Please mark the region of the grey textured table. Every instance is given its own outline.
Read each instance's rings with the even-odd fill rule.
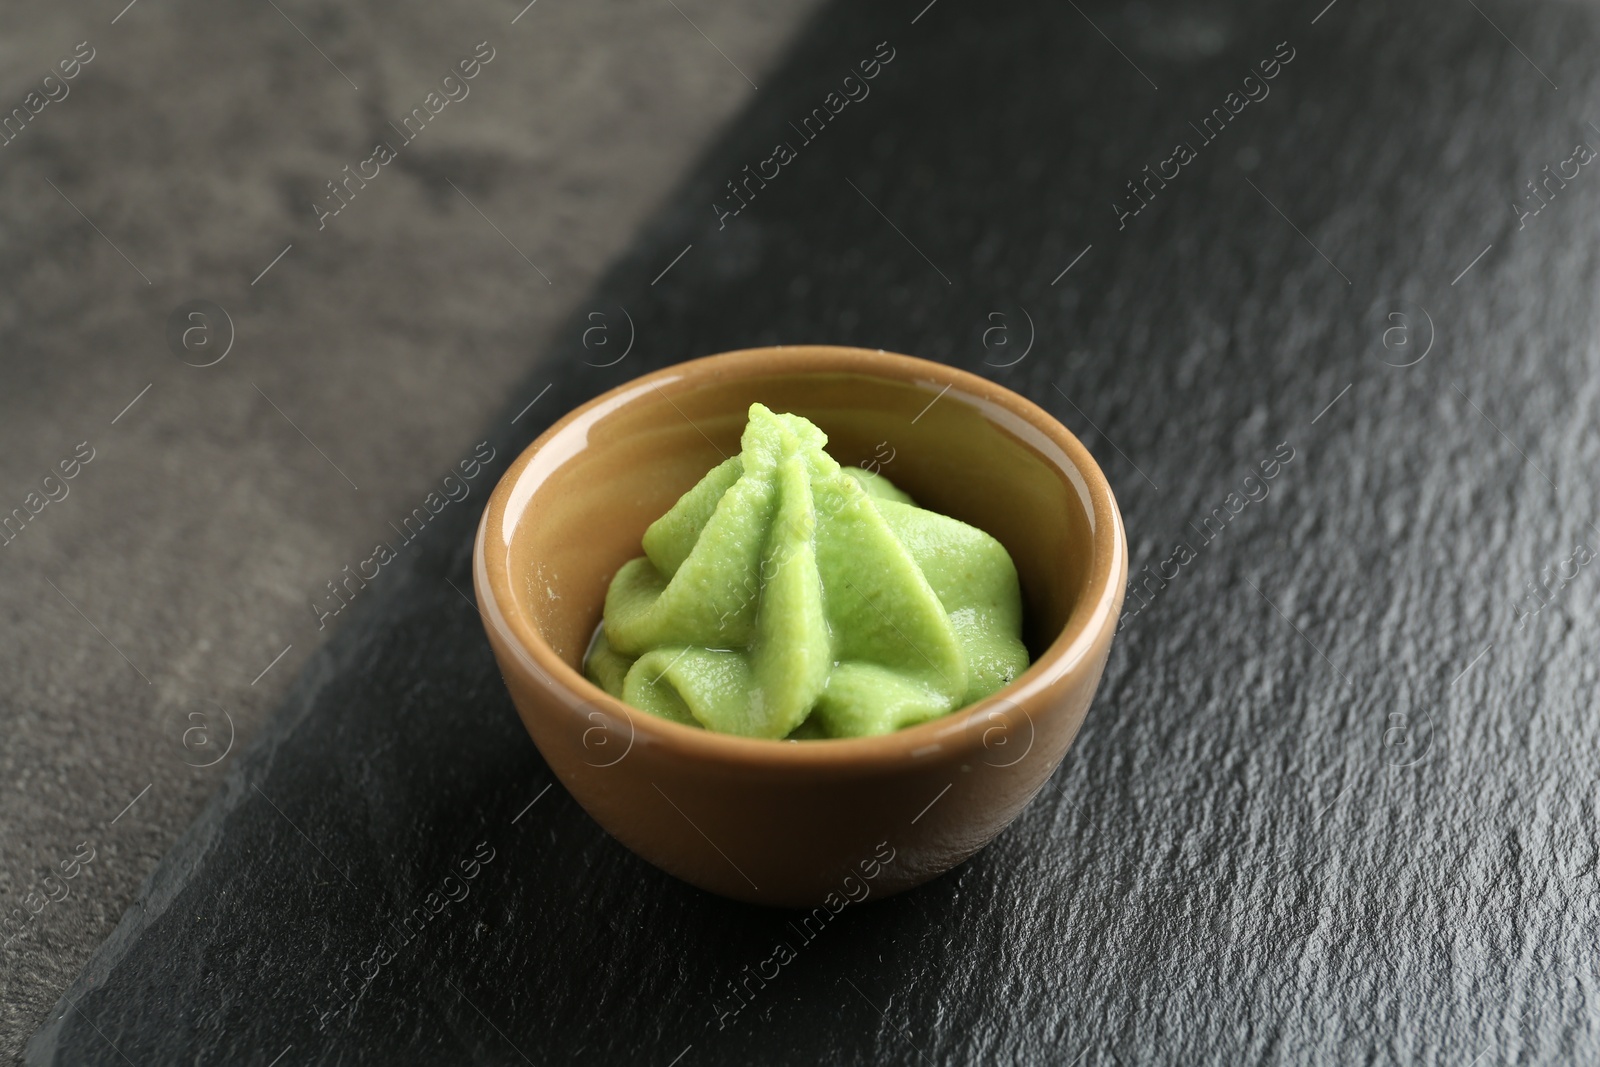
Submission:
[[[1014,826],[964,867],[910,894],[848,910],[736,1013],[726,989],[792,935],[788,915],[710,898],[648,867],[605,836],[552,781],[509,706],[466,595],[475,504],[446,510],[300,670],[280,706],[28,1047],[32,1062],[501,1063],[1567,1062],[1596,1059],[1595,575],[1596,335],[1590,175],[1597,13],[1565,4],[1040,5],[828,6],[552,339],[478,434],[496,450],[494,470],[562,410],[645,369],[731,347],[818,339],[883,347],[959,363],[1030,395],[1084,437],[1117,487],[1138,575],[1097,703],[1064,766]],[[812,139],[799,126],[883,41],[894,58]],[[591,309],[628,311],[634,349],[611,367],[585,341]],[[394,927],[467,860],[470,890],[402,939]],[[736,215],[727,183],[772,157],[779,140],[794,154]]]

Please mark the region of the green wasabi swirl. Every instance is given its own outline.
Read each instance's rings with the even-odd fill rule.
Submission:
[[[824,452],[827,437],[805,418],[752,404],[738,455],[716,466],[644,533],[643,556],[625,563],[609,586],[601,629],[584,663],[589,679],[627,704],[678,722],[747,737],[778,739],[876,736],[945,715],[1001,689],[1027,667],[1029,659],[1021,640],[1021,596],[1014,564],[1000,542],[970,525],[920,508],[883,476],[841,466]]]

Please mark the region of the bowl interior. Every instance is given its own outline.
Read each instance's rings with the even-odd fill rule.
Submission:
[[[921,505],[982,528],[1003,543],[1016,564],[1024,599],[1026,644],[1036,660],[1063,630],[1091,575],[1094,513],[1088,484],[1064,449],[987,388],[969,388],[958,371],[905,380],[866,373],[751,368],[747,371],[648,378],[595,405],[549,435],[518,478],[504,513],[510,584],[518,608],[560,658],[578,671],[601,614],[608,584],[624,562],[642,554],[640,540],[646,528],[723,458],[737,453],[749,405],[757,400],[776,411],[803,414],[829,435],[828,452],[841,464],[877,466]]]

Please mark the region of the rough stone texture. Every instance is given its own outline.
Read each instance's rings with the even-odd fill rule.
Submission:
[[[222,4],[194,0],[12,6],[0,17],[0,109],[22,106],[31,87],[85,39],[95,51],[60,103],[50,103],[0,153],[0,516],[25,498],[83,440],[95,450],[67,495],[0,548],[0,1061],[11,1062],[332,628],[320,631],[308,603],[470,453],[483,424],[714,132],[755,94],[741,76],[668,4],[610,0]],[[487,40],[496,56],[320,233],[311,203]],[[725,9],[693,0],[678,5],[755,79],[813,5],[806,0]],[[201,297],[229,311],[238,340],[222,362],[205,370],[169,354],[164,332],[172,310]],[[83,841],[96,858],[34,917],[28,894]]]
[[[576,315],[485,434],[507,455],[571,404],[647,368],[722,349],[783,341],[839,340],[938,357],[994,376],[1052,409],[1096,451],[1120,495],[1138,568],[1192,551],[1124,628],[1083,733],[1049,788],[994,845],[952,874],[904,897],[850,908],[804,944],[786,914],[728,904],[672,881],[611,842],[556,786],[521,731],[464,597],[473,507],[455,508],[301,671],[283,706],[32,1042],[32,1062],[522,1063],[1569,1062],[1596,1059],[1595,573],[1585,567],[1529,618],[1530,581],[1600,543],[1595,496],[1596,247],[1585,223],[1600,189],[1587,167],[1522,229],[1509,207],[1524,183],[1589,139],[1598,17],[1579,6],[1430,3],[976,5],[831,6],[595,292],[594,306],[626,306],[638,330],[634,354],[605,371],[584,367]],[[885,38],[898,52],[871,88],[722,230],[709,204]],[[362,962],[480,841],[495,854],[469,886],[366,983]],[[1210,145],[1190,129],[1285,40],[1295,58]],[[1111,203],[1183,138],[1199,154],[1121,230]],[[798,953],[736,1016],[728,988],[783,940]],[[478,299],[444,277],[425,310]],[[1245,478],[1279,452],[1294,456],[1265,487]],[[1216,508],[1229,520],[1209,543],[1197,528]],[[514,427],[509,418],[552,379],[550,394]],[[343,975],[361,995],[335,1015]]]

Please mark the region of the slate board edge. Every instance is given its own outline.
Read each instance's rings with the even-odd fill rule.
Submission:
[[[316,653],[298,675],[282,705],[227,774],[203,810],[157,863],[113,930],[66,989],[47,1021],[27,1043],[24,1063],[45,1064],[56,1062],[57,1045],[66,1016],[82,997],[100,988],[155,918],[159,919],[209,858],[230,817],[250,794],[250,784],[267,776],[281,740],[292,734],[317,704],[317,694],[360,649],[371,629],[356,621]]]

